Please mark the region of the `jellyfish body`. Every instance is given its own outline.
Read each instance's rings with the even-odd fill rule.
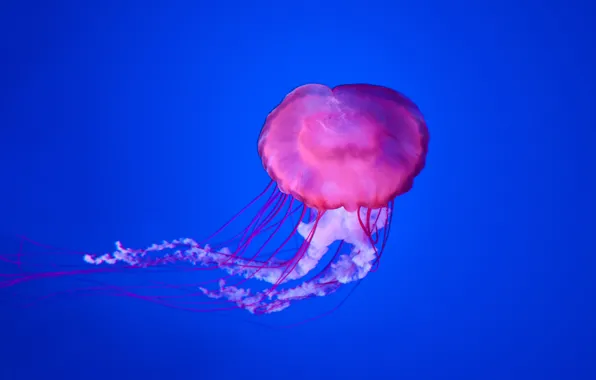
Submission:
[[[378,263],[388,237],[395,197],[410,190],[414,179],[424,167],[429,136],[425,122],[417,106],[403,95],[386,87],[364,84],[343,85],[332,88],[318,84],[308,84],[294,89],[268,116],[258,139],[258,151],[264,167],[272,180],[265,190],[220,229],[202,242],[187,238],[159,243],[144,249],[129,249],[118,243],[115,252],[100,255],[86,254],[83,259],[89,264],[138,270],[184,264],[200,270],[223,270],[225,274],[216,278],[215,286],[195,285],[200,294],[255,314],[267,314],[285,309],[294,301],[331,294],[344,285],[364,278]],[[175,299],[144,294],[141,298],[173,306]],[[230,234],[231,224],[244,215],[250,221]],[[247,280],[259,280],[266,285],[252,290]],[[204,311],[202,302],[198,307],[182,307]],[[129,289],[125,294],[136,296],[135,292]]]

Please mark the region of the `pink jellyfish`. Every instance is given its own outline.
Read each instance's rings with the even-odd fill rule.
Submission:
[[[202,242],[187,238],[161,242],[144,249],[130,249],[117,242],[115,252],[100,255],[84,254],[84,261],[89,264],[120,270],[145,270],[158,267],[184,267],[184,271],[219,269],[225,273],[209,281],[191,286],[190,297],[207,296],[212,301],[180,304],[171,296],[140,294],[137,288],[117,288],[104,285],[96,287],[168,305],[194,310],[204,310],[207,304],[222,303],[228,308],[241,308],[255,314],[265,314],[283,310],[295,301],[334,293],[343,285],[362,279],[377,266],[387,240],[395,198],[411,189],[414,179],[424,167],[429,137],[427,126],[417,106],[403,95],[389,88],[367,84],[348,84],[332,88],[319,84],[307,84],[295,89],[268,115],[258,140],[258,151],[264,167],[272,180],[265,190],[215,233]],[[111,273],[115,270],[70,269],[20,274],[5,275],[4,285],[9,286],[38,277],[55,277],[67,274]],[[249,216],[250,222],[236,230],[231,227],[242,215]]]

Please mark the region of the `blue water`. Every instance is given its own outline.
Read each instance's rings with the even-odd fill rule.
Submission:
[[[594,218],[595,58],[594,6],[584,1],[359,1],[195,1],[177,2],[48,2],[22,1],[0,7],[0,179],[0,241],[4,253],[16,250],[19,234],[53,246],[98,252],[111,250],[116,239],[134,247],[183,236],[205,237],[262,190],[269,180],[256,153],[256,138],[266,115],[292,88],[311,81],[331,85],[360,82],[388,85],[410,96],[425,114],[431,135],[427,165],[411,192],[397,199],[392,235],[378,272],[369,275],[335,314],[292,329],[274,329],[254,324],[245,311],[220,316],[183,312],[132,299],[102,296],[53,298],[26,309],[10,306],[8,289],[0,290],[0,379],[278,379],[596,379]],[[281,323],[326,305],[327,299],[314,299],[265,321]],[[41,293],[48,282],[27,285]]]

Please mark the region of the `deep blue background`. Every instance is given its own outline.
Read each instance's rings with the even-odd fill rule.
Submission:
[[[537,0],[475,1],[196,1],[180,2],[20,2],[0,8],[0,229],[5,251],[14,247],[11,237],[21,233],[44,243],[91,251],[107,251],[118,238],[135,247],[181,236],[204,236],[256,195],[268,181],[256,153],[256,138],[266,114],[295,86],[313,81],[332,85],[357,82],[379,83],[400,90],[417,102],[425,115],[432,135],[427,166],[410,193],[397,200],[394,232],[379,271],[368,277],[343,307],[330,317],[290,330],[272,330],[242,322],[243,312],[224,318],[181,312],[127,299],[85,298],[50,301],[28,310],[5,307],[0,314],[0,380],[57,378],[72,379],[596,379],[594,200],[595,82],[595,16],[590,2]]]

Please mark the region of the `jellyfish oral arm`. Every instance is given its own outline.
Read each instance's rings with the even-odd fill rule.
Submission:
[[[259,314],[276,312],[285,309],[294,301],[317,296],[326,296],[338,290],[341,285],[362,279],[369,273],[377,256],[377,250],[370,240],[371,231],[377,232],[385,228],[390,208],[372,209],[361,208],[353,213],[341,208],[320,213],[314,220],[308,223],[301,222],[296,230],[304,239],[302,255],[297,255],[293,265],[277,266],[274,261],[259,266],[247,259],[235,257],[232,251],[226,248],[214,251],[208,246],[200,247],[195,240],[188,238],[162,242],[143,249],[130,249],[117,242],[115,252],[97,256],[85,255],[84,259],[87,263],[96,265],[105,264],[114,265],[119,263],[135,267],[146,267],[184,261],[195,265],[212,266],[225,270],[228,274],[249,279],[259,279],[276,285],[262,292],[252,292],[250,289],[227,284],[223,278],[218,282],[219,288],[214,290],[199,288],[205,295],[212,298],[227,300],[248,311]],[[331,245],[338,240],[351,245],[353,250],[348,254],[338,255],[332,263],[312,278],[294,287],[282,288],[277,285],[304,277],[317,266]],[[151,253],[159,253],[158,258],[153,257]]]

